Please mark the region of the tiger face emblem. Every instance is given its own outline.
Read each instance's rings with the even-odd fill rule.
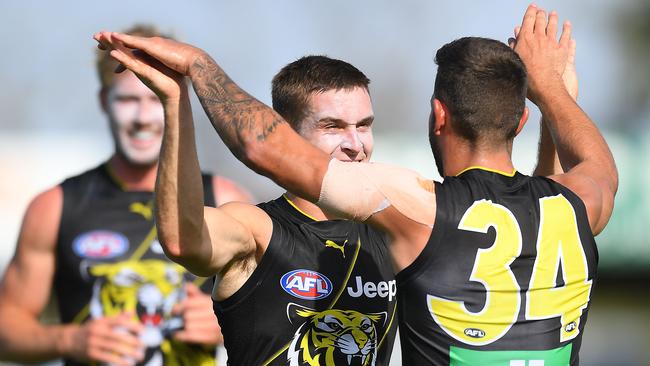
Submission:
[[[356,366],[375,365],[378,342],[378,326],[383,326],[387,318],[387,312],[369,314],[365,314],[352,310],[331,309],[320,312],[292,303],[287,306],[288,318],[295,324],[300,324],[289,347],[287,356],[290,366],[322,366],[345,365]]]
[[[155,259],[137,261],[133,260],[115,263],[104,263],[91,266],[88,271],[96,278],[90,303],[90,315],[94,318],[115,315],[125,311],[132,311],[144,327],[140,338],[146,347],[144,360],[141,365],[151,366],[174,365],[198,365],[203,363],[199,362],[204,355],[194,355],[192,349],[169,339],[168,335],[182,324],[182,320],[171,316],[172,307],[183,298],[184,268],[174,263]],[[206,352],[208,362],[211,355]]]

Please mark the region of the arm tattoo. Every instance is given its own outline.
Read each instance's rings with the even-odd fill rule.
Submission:
[[[206,113],[212,124],[230,150],[239,158],[245,156],[246,143],[264,142],[269,135],[273,133],[277,126],[286,122],[269,107],[258,101],[243,90],[229,78],[210,56],[203,55],[194,61],[190,69],[190,73],[194,89]]]

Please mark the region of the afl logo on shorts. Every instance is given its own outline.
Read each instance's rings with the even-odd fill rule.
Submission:
[[[327,277],[317,272],[303,269],[299,269],[287,273],[283,275],[280,281],[282,288],[291,295],[302,299],[311,300],[315,300],[324,298],[330,295],[332,291],[332,283]]]
[[[73,242],[73,251],[79,256],[85,258],[99,258],[104,259],[116,257],[123,254],[127,251],[129,242],[125,236],[117,232],[98,230],[85,233],[78,236]]]

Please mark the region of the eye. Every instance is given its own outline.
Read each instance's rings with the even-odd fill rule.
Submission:
[[[134,96],[116,96],[115,99],[116,102],[123,103],[130,103],[137,102],[138,100],[138,98]]]
[[[337,330],[341,329],[341,327],[338,323],[332,322],[327,322],[326,324],[332,329],[336,331]]]
[[[323,128],[327,130],[332,130],[339,129],[340,127],[340,126],[334,123],[329,123],[323,126]]]

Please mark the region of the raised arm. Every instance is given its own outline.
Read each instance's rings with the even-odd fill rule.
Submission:
[[[128,47],[140,50],[158,60],[171,69],[189,77],[207,115],[224,142],[235,156],[253,170],[272,179],[277,183],[300,196],[315,202],[319,197],[322,180],[328,166],[329,156],[302,139],[273,109],[260,102],[239,87],[206,52],[195,47],[168,39],[136,37],[112,32],[113,37]]]
[[[188,92],[183,76],[145,54],[134,53],[113,39],[111,33],[100,33],[94,37],[106,48],[111,48],[111,55],[127,68],[132,71],[159,96],[164,106],[165,123],[156,184],[155,211],[159,239],[168,257],[197,275],[212,276],[230,268],[234,262],[248,258],[256,253],[256,242],[265,244],[266,234],[270,238],[271,225],[269,217],[255,207],[247,204],[233,203],[217,208],[204,207],[202,182],[195,142],[194,128]]]
[[[551,176],[555,180],[573,190],[585,203],[591,227],[594,234],[601,232],[611,216],[615,194],[618,186],[618,176],[613,157],[601,133],[591,120],[570,96],[562,81],[562,75],[570,49],[570,24],[566,22],[559,43],[557,39],[557,15],[553,13],[547,18],[545,12],[530,5],[525,14],[516,43],[515,49],[526,65],[529,75],[529,97],[540,109],[545,118],[551,135],[557,149],[559,158],[565,173]]]
[[[540,176],[549,176],[564,173],[548,125],[543,114],[540,120],[540,138],[538,152],[538,158],[537,165],[533,174]],[[570,96],[577,102],[578,90],[578,84],[577,73],[575,63],[576,41],[571,39],[569,47],[569,52],[565,68],[562,77],[565,86]],[[516,35],[519,33],[517,29]]]
[[[330,160],[329,156],[302,138],[274,110],[253,98],[233,82],[212,58],[200,49],[167,39],[134,37],[120,34],[113,37],[128,47],[141,50],[178,72],[190,76],[203,107],[216,130],[234,155],[252,169],[270,178],[288,190],[316,203],[321,207],[340,216],[366,222],[380,228],[392,236],[394,248],[409,248],[409,250],[394,249],[403,252],[408,251],[409,259],[400,264],[409,263],[420,251],[414,246],[426,243],[435,215],[435,197],[431,183],[413,173],[400,168],[360,163],[343,163]],[[405,177],[412,188],[410,192],[403,184]],[[406,201],[394,201],[406,197]],[[344,187],[339,187],[338,183],[344,183]]]

